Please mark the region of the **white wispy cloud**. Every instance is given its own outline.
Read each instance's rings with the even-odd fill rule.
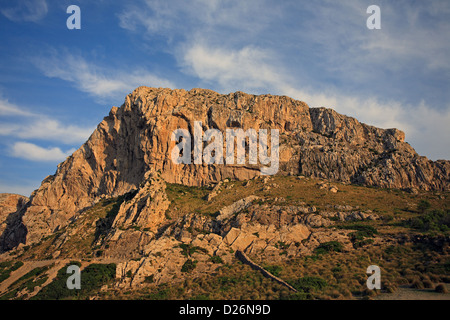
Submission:
[[[283,60],[285,66],[295,72],[303,71],[295,77],[298,83],[305,85],[305,79],[310,78],[319,82],[322,74],[324,78],[334,78],[341,83],[370,88],[365,84],[381,78],[389,77],[393,71],[397,77],[405,76],[400,81],[406,81],[413,67],[418,73],[443,71],[449,74],[450,66],[447,58],[450,54],[450,42],[448,38],[450,31],[450,2],[446,0],[428,2],[380,1],[382,16],[382,29],[372,33],[366,27],[367,7],[373,3],[368,0],[357,1],[351,0],[334,1],[330,0],[320,0],[296,4],[269,0],[259,1],[213,1],[195,0],[186,5],[185,1],[144,0],[138,3],[128,4],[118,16],[120,27],[142,34],[148,34],[168,37],[169,49],[179,58],[195,44],[206,44],[211,48],[230,50],[257,47],[278,52],[278,58]],[[378,83],[377,89],[384,87]]]
[[[266,0],[248,0],[244,1],[236,0],[191,0],[188,4],[183,0],[162,1],[158,0],[144,0],[125,4],[125,8],[118,14],[119,26],[127,30],[140,32],[143,27],[148,32],[162,34],[170,38],[180,35],[186,39],[201,33],[206,37],[216,37],[218,41],[223,40],[223,36],[230,32],[235,32],[232,37],[241,39],[270,28],[270,23],[276,17],[280,17],[282,13],[278,6]],[[244,34],[236,32],[245,30]]]
[[[41,181],[26,181],[25,183],[21,184],[13,183],[9,183],[5,181],[0,181],[0,193],[9,193],[23,195],[29,197],[30,197],[31,193],[40,185]]]
[[[37,113],[20,106],[11,103],[4,98],[0,98],[0,113],[3,121],[0,121],[0,136],[8,137],[12,138],[29,139],[52,141],[65,144],[80,144],[87,140],[90,134],[94,131],[95,127],[81,127],[64,123],[47,115]]]
[[[40,161],[47,162],[62,161],[75,151],[73,148],[63,152],[60,148],[56,147],[44,148],[39,146],[32,143],[24,142],[15,142],[11,149],[11,155],[15,157],[33,161]]]
[[[444,0],[423,2],[391,1],[380,0],[382,29],[374,32],[366,29],[367,7],[374,3],[369,0],[321,0],[298,3],[274,1],[192,1],[188,6],[182,1],[145,0],[131,5],[127,4],[119,15],[119,25],[123,28],[141,35],[144,41],[156,35],[167,37],[167,50],[175,56],[182,71],[196,77],[200,84],[221,92],[240,90],[285,94],[304,101],[313,106],[325,106],[369,124],[385,128],[396,127],[404,131],[407,139],[419,153],[434,159],[450,158],[449,123],[450,111],[448,87],[450,72],[450,42],[448,38],[450,31],[450,1]]]
[[[182,63],[186,70],[206,82],[218,83],[222,90],[232,90],[238,88],[241,90],[254,90],[260,88],[266,88],[283,81],[275,65],[273,54],[260,48],[247,46],[237,50],[220,47],[210,47],[204,44],[195,44],[185,50]]]
[[[64,152],[59,146],[42,147],[34,143],[23,141],[17,141],[18,139],[22,140],[24,139],[36,141],[47,141],[53,144],[77,145],[83,143],[96,128],[90,127],[81,127],[63,123],[46,115],[35,112],[14,104],[3,98],[0,98],[0,115],[2,116],[0,123],[0,136],[3,136],[2,143],[6,143],[10,156],[31,161],[48,162],[59,162],[75,151],[75,148],[67,148]]]
[[[183,61],[197,77],[205,81],[212,82],[219,88],[225,88],[231,91],[240,90],[244,87],[249,88],[271,88],[272,93],[287,95],[306,102],[312,107],[326,106],[339,112],[356,118],[362,122],[384,128],[398,128],[405,131],[407,141],[414,142],[413,145],[419,153],[424,154],[434,159],[450,158],[450,142],[448,138],[450,134],[450,106],[444,111],[437,110],[429,107],[422,101],[415,105],[406,105],[394,100],[384,102],[375,97],[364,97],[342,94],[335,90],[330,90],[324,93],[309,89],[298,89],[291,85],[291,76],[287,73],[281,72],[267,61],[275,60],[267,51],[256,48],[245,48],[233,51],[226,48],[209,48],[205,45],[196,45],[187,50]],[[436,141],[436,137],[441,137],[438,148],[429,141]]]
[[[5,116],[35,116],[35,114],[29,111],[23,109],[11,103],[6,99],[2,98],[0,98],[0,115]]]
[[[307,102],[310,106],[315,107],[326,106],[324,107],[332,108],[338,112],[355,118],[364,123],[383,128],[397,128],[405,132],[406,136],[406,141],[410,143],[420,155],[424,155],[434,160],[443,159],[450,159],[450,125],[450,104],[446,108],[442,110],[431,108],[423,100],[413,105],[407,105],[394,100],[388,101],[381,101],[375,97],[368,98],[355,96],[350,96],[336,92],[325,95],[318,93],[298,90],[294,88],[284,87],[285,94],[297,99]]]
[[[0,131],[0,135],[7,136],[11,136],[23,139],[36,139],[50,141],[55,141],[66,144],[72,144],[84,142],[94,130],[94,127],[80,127],[72,125],[65,125],[55,119],[47,118],[44,116],[37,116],[36,118],[30,119],[25,123],[24,122],[18,123],[8,123],[2,124]]]
[[[321,45],[321,55],[332,69],[354,74],[374,73],[373,69],[365,70],[364,66],[375,65],[382,70],[389,70],[404,71],[412,67],[423,68],[428,71],[435,71],[439,69],[450,70],[450,65],[447,58],[450,54],[450,44],[448,36],[450,32],[450,2],[444,1],[421,2],[407,3],[403,1],[390,2],[384,1],[380,2],[381,12],[382,29],[371,33],[364,27],[364,23],[368,16],[365,10],[372,1],[355,1],[349,0],[337,1],[323,0],[321,5],[311,2],[305,5],[311,16],[301,35],[302,40]]]
[[[48,6],[46,0],[17,0],[15,1],[11,1],[4,6],[5,2],[2,3],[3,8],[0,11],[5,17],[12,21],[16,22],[25,21],[36,22],[42,19],[47,15],[48,11]]]
[[[110,100],[117,99],[121,99],[136,88],[143,85],[161,87],[169,87],[173,88],[174,84],[170,81],[157,76],[148,71],[139,69],[133,70],[119,69],[112,67],[102,67],[88,61],[81,56],[72,54],[65,51],[52,50],[50,54],[32,59],[34,63],[47,77],[58,78],[72,83],[76,88],[93,96],[99,99],[106,99]]]

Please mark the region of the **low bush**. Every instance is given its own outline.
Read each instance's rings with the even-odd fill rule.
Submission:
[[[73,289],[71,290],[67,288],[67,280],[70,275],[66,273],[68,265],[77,264],[71,262],[59,270],[54,280],[40,291],[36,296],[31,298],[35,300],[56,300],[72,298],[73,299],[82,299],[87,297],[92,294],[97,292],[102,286],[115,278],[116,266],[115,264],[91,264],[81,271],[81,289]]]
[[[195,269],[197,262],[196,260],[187,259],[185,263],[183,265],[181,269],[182,272],[190,272],[194,269]]]
[[[264,266],[265,271],[266,270],[273,275],[278,277],[279,276],[281,271],[282,271],[282,267],[277,265],[267,265],[269,266]]]
[[[13,262],[11,261],[5,261],[0,263],[0,283],[9,278],[10,274],[14,271],[18,269],[22,266],[23,266],[23,262],[19,261],[18,261],[13,264]]]
[[[423,213],[427,211],[427,210],[431,208],[431,204],[426,200],[420,200],[417,206],[417,211],[421,213]]]
[[[432,231],[437,232],[445,232],[450,231],[450,209],[444,210],[434,210],[430,212],[424,214],[410,219],[405,222],[405,226],[424,232]]]
[[[330,252],[341,252],[343,248],[343,244],[337,241],[330,241],[321,244],[315,249],[315,253],[318,254],[322,254]]]
[[[446,288],[445,284],[438,284],[435,289],[436,292],[441,293],[448,293],[447,286]]]
[[[214,263],[219,263],[217,264],[222,263],[223,263],[223,261],[221,257],[216,255],[211,257],[211,261]]]
[[[328,286],[327,282],[323,279],[319,277],[309,276],[305,276],[292,281],[290,283],[294,288],[300,292],[309,293],[316,291],[320,291],[324,289],[324,288]]]

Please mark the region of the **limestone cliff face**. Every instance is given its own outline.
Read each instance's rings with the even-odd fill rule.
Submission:
[[[433,162],[418,155],[410,145],[404,142],[404,133],[396,129],[380,129],[361,123],[354,119],[324,108],[309,108],[305,103],[283,96],[261,95],[257,96],[239,92],[224,95],[205,89],[180,90],[140,87],[126,97],[124,104],[119,108],[113,107],[85,144],[59,165],[55,174],[46,178],[33,194],[22,216],[22,222],[27,231],[26,242],[32,243],[64,226],[83,209],[87,208],[103,197],[117,196],[133,190],[138,191],[139,199],[122,208],[115,224],[125,226],[131,224],[127,219],[141,222],[143,228],[156,226],[147,221],[151,215],[144,209],[156,195],[147,196],[138,189],[147,183],[146,172],[157,172],[167,182],[191,185],[204,185],[226,179],[249,179],[260,174],[260,165],[216,165],[174,164],[171,159],[171,151],[176,144],[171,139],[171,133],[176,129],[187,129],[193,135],[194,121],[202,121],[203,130],[214,128],[224,132],[226,128],[259,129],[278,129],[280,133],[280,167],[278,174],[300,174],[351,183],[358,183],[383,187],[449,190],[450,181],[450,161]],[[168,206],[166,198],[157,199],[163,207]],[[157,219],[163,219],[161,211]]]
[[[18,245],[19,241],[24,241],[26,236],[26,231],[20,219],[21,213],[24,209],[29,199],[23,196],[15,194],[10,194],[0,193],[0,248],[10,249]]]

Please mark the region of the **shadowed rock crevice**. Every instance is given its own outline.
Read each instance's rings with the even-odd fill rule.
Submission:
[[[29,204],[29,199],[23,196],[12,194],[0,194],[0,253],[7,251],[21,244],[26,244],[27,229],[22,220],[22,218]]]

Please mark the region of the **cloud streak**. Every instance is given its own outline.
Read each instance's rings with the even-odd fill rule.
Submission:
[[[283,81],[276,69],[274,63],[273,54],[259,48],[248,46],[238,50],[231,50],[227,48],[217,47],[211,47],[201,44],[196,44],[186,50],[181,62],[188,72],[207,82],[218,84],[222,90],[234,90],[240,88],[239,90],[253,90],[261,88],[268,88]]]
[[[366,29],[367,7],[372,4],[369,0],[357,1],[345,0],[341,1],[321,0],[299,4],[266,1],[263,5],[252,2],[214,1],[207,5],[200,1],[194,1],[190,7],[180,4],[170,6],[163,1],[149,0],[125,9],[119,17],[121,27],[137,33],[145,31],[146,35],[164,35],[182,71],[199,79],[200,84],[221,92],[244,90],[258,93],[265,92],[288,95],[306,102],[312,106],[325,106],[369,124],[385,128],[396,127],[404,131],[407,139],[420,154],[424,154],[433,159],[450,158],[449,128],[450,112],[448,85],[450,46],[447,36],[450,32],[450,5],[448,1],[418,2],[410,3],[404,2],[380,1],[382,16],[382,29],[375,32]],[[434,142],[438,136],[439,146]]]
[[[170,81],[157,76],[146,70],[124,70],[102,67],[88,61],[79,55],[75,55],[62,51],[52,50],[51,54],[32,59],[35,65],[48,77],[61,79],[70,82],[78,89],[83,92],[87,93],[96,98],[102,100],[106,100],[121,99],[137,87],[143,85],[161,87],[159,86],[175,88],[174,84]]]
[[[87,140],[95,128],[73,126],[64,124],[57,120],[45,115],[32,112],[24,108],[11,103],[7,99],[0,98],[0,114],[2,118],[0,122],[0,136],[6,137],[11,141],[8,146],[10,156],[31,161],[46,162],[58,162],[63,160],[76,150],[73,148],[69,148],[64,151],[59,147],[55,146],[45,148],[33,143],[22,141],[13,141],[18,139],[50,141],[54,144],[62,144],[69,145],[80,144]]]
[[[0,10],[1,13],[7,18],[12,21],[17,22],[27,21],[28,22],[37,22],[44,18],[48,12],[48,8],[46,0],[17,0],[17,1],[10,2],[14,5],[9,4],[4,8]]]
[[[22,195],[29,197],[33,191],[37,189],[37,185],[38,187],[42,181],[27,181],[22,185],[21,185],[14,183],[9,183],[0,180],[0,193],[10,193]]]
[[[71,154],[76,150],[72,148],[64,152],[60,148],[56,147],[44,148],[36,145],[32,143],[24,142],[16,142],[11,149],[11,155],[15,157],[33,161],[52,162],[57,161],[61,161],[67,158]]]
[[[64,124],[57,120],[45,115],[32,112],[22,107],[10,103],[5,99],[0,99],[0,115],[2,115],[3,121],[0,121],[0,136],[6,136],[15,138],[28,139],[51,141],[67,144],[76,144],[83,143],[95,129],[94,127],[82,127]]]
[[[183,60],[186,66],[194,75],[207,82],[212,83],[217,87],[232,91],[241,90],[243,86],[252,90],[263,88],[271,88],[271,93],[286,95],[306,102],[312,107],[324,106],[332,108],[341,113],[355,117],[362,122],[384,128],[390,128],[395,127],[405,131],[407,140],[412,142],[419,153],[427,155],[434,159],[450,158],[450,142],[446,137],[450,136],[450,105],[443,111],[434,109],[427,105],[423,101],[415,105],[406,105],[394,100],[382,102],[377,97],[360,97],[352,95],[348,95],[332,90],[322,93],[309,89],[298,90],[292,84],[291,76],[270,64],[275,58],[266,51],[258,48],[245,48],[233,51],[226,48],[210,48],[205,45],[197,45],[187,50]],[[440,137],[439,148],[429,142],[436,141],[436,137]]]

